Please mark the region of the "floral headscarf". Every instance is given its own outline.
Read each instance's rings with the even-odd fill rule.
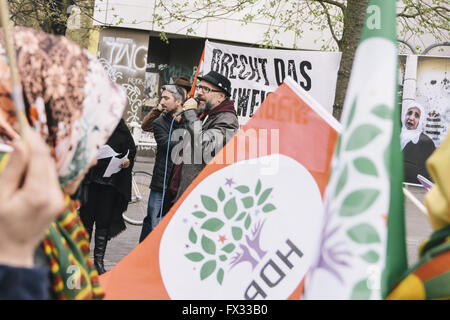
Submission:
[[[122,115],[126,101],[126,95],[123,90],[109,79],[100,63],[87,51],[64,37],[53,36],[30,28],[14,27],[13,32],[20,78],[23,88],[29,121],[39,131],[51,148],[55,159],[61,185],[64,186],[75,180],[94,159],[99,147],[103,145],[112,133]],[[15,115],[10,95],[11,89],[9,78],[9,69],[5,61],[4,48],[0,43],[0,119],[0,135],[12,137],[11,129],[15,124]],[[0,32],[0,42],[4,44],[2,32]],[[5,125],[6,121],[10,126]]]
[[[87,51],[65,38],[51,35],[30,28],[16,27],[13,31],[20,79],[23,88],[28,120],[46,141],[50,148],[56,163],[61,187],[66,186],[78,178],[97,155],[99,147],[106,142],[121,118],[126,102],[126,95],[119,86],[110,81],[100,63]],[[105,295],[99,284],[98,274],[90,257],[89,237],[77,213],[76,204],[66,195],[66,211],[53,222],[47,230],[41,247],[46,255],[50,267],[52,296],[58,299],[100,299]],[[3,33],[0,31],[0,142],[12,139],[17,135],[17,126],[11,94],[10,74],[5,55]],[[0,151],[0,174],[8,158]]]

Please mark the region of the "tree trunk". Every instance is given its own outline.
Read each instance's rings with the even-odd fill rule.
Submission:
[[[93,0],[81,0],[76,3],[81,7],[81,11],[79,19],[79,25],[69,26],[66,31],[66,37],[77,43],[81,46],[85,48],[89,48],[90,34],[93,29],[93,20],[95,1]]]
[[[340,67],[338,74],[335,99],[333,109],[333,115],[338,121],[340,119],[345,98],[356,49],[358,45],[365,16],[368,0],[347,0],[347,7],[344,13],[344,29],[342,38],[338,44],[342,55]]]

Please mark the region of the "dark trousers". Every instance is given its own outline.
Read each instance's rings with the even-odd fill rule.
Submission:
[[[139,241],[140,244],[157,225],[160,221],[160,212],[162,201],[162,192],[156,192],[151,190],[149,197],[147,209],[147,216],[144,218]],[[171,195],[170,191],[165,191],[162,216],[163,218],[170,209],[172,205],[173,196]]]

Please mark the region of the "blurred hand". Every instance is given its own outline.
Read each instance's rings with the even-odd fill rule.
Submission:
[[[131,160],[127,159],[126,160],[122,165],[121,163],[120,168],[128,168],[130,165],[130,161]]]
[[[186,110],[193,109],[197,109],[198,105],[198,103],[194,98],[190,98],[183,104],[185,105],[183,105]]]
[[[162,106],[160,102],[157,107],[157,110],[162,112],[165,108],[163,105]]]
[[[25,131],[25,140],[15,141],[12,145],[14,149],[6,166],[0,176],[0,263],[16,266],[27,267],[32,267],[34,251],[42,240],[45,232],[53,220],[65,211],[64,197],[59,183],[54,161],[51,156],[49,148],[37,133],[27,127]]]

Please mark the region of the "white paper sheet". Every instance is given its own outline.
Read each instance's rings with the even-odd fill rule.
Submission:
[[[119,167],[128,159],[129,150],[128,150],[126,155],[122,158],[120,158],[112,157],[107,168],[104,173],[103,177],[111,177],[111,175],[116,173],[120,171],[122,168]]]
[[[120,154],[118,153],[117,153],[108,145],[103,145],[99,150],[97,156],[97,160],[103,159],[105,158],[114,157]]]

